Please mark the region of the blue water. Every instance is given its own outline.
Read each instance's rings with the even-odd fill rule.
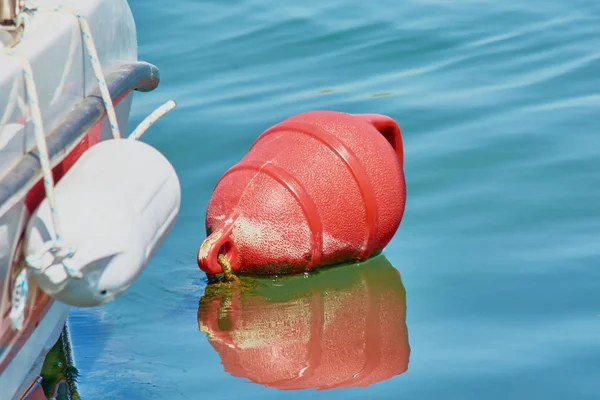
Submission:
[[[135,95],[131,123],[133,128],[150,110],[172,97],[180,105],[142,138],[169,157],[179,174],[183,192],[182,209],[174,231],[141,277],[121,299],[96,310],[75,310],[70,317],[82,392],[86,399],[341,399],[600,399],[600,4],[599,0],[497,1],[253,1],[131,0],[138,30],[140,59],[155,63],[161,70],[161,85],[155,92]],[[198,304],[206,283],[195,262],[196,249],[204,237],[204,214],[212,189],[222,173],[241,158],[258,135],[268,127],[296,113],[317,109],[386,114],[397,120],[403,131],[408,199],[403,223],[383,255],[400,272],[405,289],[410,360],[407,372],[368,387],[317,391],[278,391],[229,374],[197,322]]]

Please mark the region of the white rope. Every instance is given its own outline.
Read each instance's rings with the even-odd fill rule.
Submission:
[[[56,210],[56,203],[54,191],[54,182],[48,157],[47,145],[44,132],[42,118],[39,105],[39,101],[35,82],[33,78],[33,73],[29,61],[24,57],[17,55],[13,52],[8,53],[22,64],[28,103],[30,107],[30,114],[34,128],[34,134],[38,151],[38,155],[43,174],[44,187],[46,192],[51,209],[51,213],[53,224],[55,228],[55,237],[52,239],[60,239],[60,226]]]
[[[102,97],[111,129],[112,134],[114,139],[119,139],[121,136],[112,99],[109,92],[99,59],[95,44],[92,35],[91,30],[86,18],[74,10],[69,9],[61,5],[54,8],[36,8],[31,11],[61,12],[73,15],[77,18],[82,34],[83,41],[89,57]]]
[[[77,12],[61,5],[54,7],[47,7],[29,8],[25,7],[17,17],[18,23],[26,26],[30,20],[30,16],[37,12],[60,12],[72,15],[76,17],[82,34],[82,38],[90,60],[100,91],[106,111],[110,126],[113,138],[117,139],[121,138],[119,127],[113,102],[108,89],[103,71],[102,70],[98,55],[89,24],[86,18]],[[25,30],[24,28],[21,33],[21,39],[23,37]],[[72,49],[76,48],[72,45]]]
[[[47,8],[41,7],[29,10],[28,11],[32,13],[37,11],[56,12],[61,12],[73,15],[77,18],[80,28],[85,46],[88,52],[90,61],[98,84],[107,114],[113,136],[116,139],[121,138],[120,132],[112,99],[109,92],[99,59],[88,21],[77,11],[60,5],[53,8]],[[172,100],[170,100],[155,110],[139,124],[128,138],[134,140],[138,140],[152,124],[176,107],[176,103]]]
[[[159,119],[175,108],[177,104],[174,100],[170,100],[165,103],[156,109],[142,121],[128,137],[128,139],[135,140],[139,139],[143,135],[147,129],[151,126]]]
[[[38,94],[30,63],[26,58],[16,54],[14,51],[9,51],[7,54],[20,62],[22,68],[31,120],[34,127],[34,134],[36,142],[38,157],[42,171],[43,181],[46,197],[48,200],[53,228],[52,232],[50,232],[52,241],[48,243],[41,253],[33,257],[27,257],[26,264],[38,273],[43,273],[51,264],[45,254],[49,252],[53,255],[53,261],[59,260],[63,265],[68,275],[74,277],[82,277],[81,272],[73,269],[69,267],[66,259],[71,257],[74,252],[73,248],[65,244],[61,235],[60,221],[58,215],[54,185],[54,180],[50,163],[39,103]]]

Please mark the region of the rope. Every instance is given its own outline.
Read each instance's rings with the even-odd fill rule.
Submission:
[[[170,100],[160,106],[144,119],[135,129],[128,137],[128,139],[135,140],[139,139],[145,132],[148,128],[154,124],[157,120],[176,107],[176,101]]]
[[[224,282],[230,283],[237,282],[238,278],[234,275],[230,264],[227,258],[224,254],[219,254],[217,258],[217,259],[219,263],[223,269],[224,275]]]
[[[17,55],[14,50],[7,53],[7,54],[20,62],[23,72],[29,111],[34,128],[34,132],[37,148],[37,153],[42,171],[44,187],[50,210],[51,218],[53,229],[50,233],[52,241],[47,243],[39,254],[27,258],[26,262],[28,266],[38,273],[42,273],[54,263],[44,255],[49,251],[53,256],[53,261],[59,259],[62,263],[68,275],[74,277],[78,278],[82,276],[80,271],[77,271],[69,267],[66,259],[71,257],[74,252],[73,248],[67,245],[63,242],[56,203],[56,198],[54,188],[54,179],[52,173],[44,131],[37,90],[31,66],[28,60],[24,57]]]
[[[109,92],[101,66],[96,48],[87,19],[77,12],[61,5],[54,8],[38,8],[30,9],[31,12],[40,11],[61,12],[73,15],[77,18],[86,50],[88,51],[88,55],[99,87],[109,121],[112,134],[114,139],[119,139],[121,136],[112,99]]]
[[[121,136],[112,99],[110,95],[103,71],[102,70],[97,51],[87,19],[81,15],[78,11],[60,5],[52,8],[41,7],[27,10],[32,14],[37,11],[56,12],[61,12],[73,15],[77,18],[79,24],[83,39],[100,91],[109,121],[112,134],[114,139],[119,139]],[[128,138],[134,140],[139,139],[145,132],[150,127],[159,119],[175,108],[177,104],[172,99],[160,106],[156,109],[140,123]]]
[[[60,239],[60,226],[56,209],[56,203],[54,189],[54,179],[51,172],[51,168],[48,156],[48,152],[43,125],[36,85],[33,77],[33,73],[29,61],[24,57],[16,55],[13,51],[8,54],[20,61],[23,71],[28,103],[30,107],[30,114],[34,128],[34,132],[38,153],[39,161],[42,169],[43,175],[44,186],[50,207],[55,234],[54,239]]]

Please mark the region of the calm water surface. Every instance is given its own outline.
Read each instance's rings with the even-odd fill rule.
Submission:
[[[87,399],[322,399],[600,399],[600,4],[599,0],[502,1],[253,1],[131,0],[139,32],[140,57],[159,66],[162,80],[157,92],[137,95],[132,112],[132,128],[154,107],[173,97],[180,106],[143,137],[169,157],[180,175],[183,193],[181,214],[172,234],[139,280],[121,299],[97,310],[75,310],[70,317],[82,392]],[[255,295],[231,293],[221,300],[208,295],[199,309],[206,282],[195,263],[196,249],[204,237],[204,212],[214,185],[223,172],[242,157],[259,134],[273,124],[296,113],[317,109],[386,114],[397,120],[403,130],[408,198],[405,216],[398,233],[377,262],[387,275],[392,268],[398,271],[387,287],[353,275],[360,266],[348,267],[349,279],[330,289],[320,275],[309,277],[293,300],[276,282],[264,282]],[[325,387],[345,363],[349,376],[369,368],[380,382],[364,388],[284,391],[264,386],[307,366],[314,348],[329,349],[341,344],[337,330],[350,331],[357,349],[339,349],[351,355],[343,361],[326,358],[315,377]],[[372,337],[370,344],[398,357],[369,359],[361,337]],[[309,343],[313,318],[322,318],[328,327],[319,339]],[[295,320],[296,342],[283,338],[285,317]],[[236,353],[219,334],[224,333],[247,346]],[[386,292],[385,308],[368,296]],[[258,343],[266,343],[261,353],[249,354]],[[264,300],[278,292],[275,304]],[[343,302],[347,312],[336,311]]]

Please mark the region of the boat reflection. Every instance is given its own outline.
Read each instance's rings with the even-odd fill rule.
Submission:
[[[399,273],[384,256],[379,256],[360,264],[334,267],[308,275],[270,279],[242,278],[238,287],[223,287],[209,286],[199,303],[198,316],[199,329],[206,334],[210,343],[219,354],[226,371],[234,376],[246,378],[253,382],[269,387],[287,390],[312,388],[325,389],[348,387],[364,387],[400,374],[407,370],[410,350],[406,322],[406,294]]]

